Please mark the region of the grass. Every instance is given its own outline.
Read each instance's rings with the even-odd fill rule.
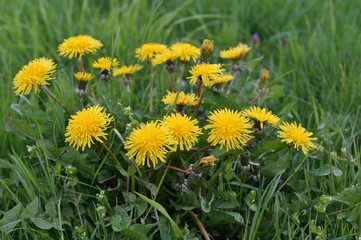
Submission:
[[[245,222],[240,223],[234,213],[219,213],[229,226],[209,232],[216,238],[228,233],[229,237],[242,235],[248,239],[266,238],[287,239],[314,237],[343,239],[356,238],[361,224],[359,189],[360,141],[361,82],[360,78],[361,34],[359,28],[361,2],[355,1],[347,5],[339,1],[250,1],[242,0],[210,1],[204,0],[172,1],[86,1],[27,1],[15,0],[10,2],[0,1],[0,9],[9,9],[0,15],[0,59],[1,97],[0,140],[0,178],[1,218],[20,202],[22,212],[37,196],[39,200],[39,212],[31,217],[20,217],[14,213],[9,219],[21,220],[18,230],[8,233],[1,227],[1,239],[38,239],[40,232],[49,238],[70,239],[77,237],[74,224],[66,221],[77,215],[76,210],[90,217],[84,225],[87,231],[93,233],[91,240],[103,235],[114,240],[122,230],[127,238],[139,237],[136,231],[154,236],[172,237],[173,221],[170,225],[166,219],[173,219],[185,235],[182,223],[183,215],[174,213],[188,207],[196,210],[206,229],[217,224],[213,212],[205,213],[203,204],[208,201],[213,206],[212,194],[219,195],[221,199],[231,199],[234,193],[240,198],[226,203],[241,212]],[[283,175],[265,176],[261,185],[256,188],[256,210],[243,203],[243,198],[253,189],[239,175],[239,180],[221,182],[219,188],[193,179],[192,186],[205,187],[204,202],[188,206],[187,198],[199,201],[198,192],[185,192],[183,200],[155,194],[146,201],[155,207],[151,210],[157,224],[167,222],[160,235],[151,224],[142,225],[144,206],[136,195],[119,196],[111,193],[125,186],[123,180],[115,181],[104,151],[101,147],[86,155],[65,147],[63,135],[68,117],[47,100],[46,95],[19,97],[14,94],[12,82],[13,77],[29,60],[42,56],[53,58],[59,65],[58,79],[51,87],[61,101],[71,107],[76,100],[68,91],[77,88],[72,81],[72,62],[58,56],[57,47],[65,38],[82,33],[101,39],[104,45],[99,54],[117,57],[123,65],[137,63],[133,50],[146,42],[172,43],[183,40],[198,45],[206,38],[213,40],[217,52],[241,42],[250,43],[251,35],[257,32],[261,36],[261,43],[253,48],[248,59],[263,57],[260,62],[255,61],[254,65],[266,67],[272,73],[268,84],[272,94],[265,102],[267,106],[277,111],[284,120],[301,122],[307,129],[314,132],[325,150],[322,154],[313,156],[301,166],[301,156],[282,156],[290,167]],[[100,176],[99,185],[113,178],[109,191],[115,202],[125,200],[132,214],[120,211],[115,215],[130,222],[121,225],[110,219],[103,219],[96,210],[96,205],[86,208],[81,198],[94,200],[97,186],[92,182],[94,171]],[[133,86],[134,96],[120,100],[125,106],[130,102],[140,120],[157,117],[146,113],[148,85],[140,75]],[[139,176],[129,178],[133,185],[140,184],[139,195],[155,189],[169,191],[167,184],[176,178],[163,183],[164,175],[155,175],[153,183],[136,169]],[[122,112],[121,106],[110,104],[117,101],[121,87],[112,82],[108,90],[99,85],[92,86],[103,93],[97,100],[113,112]],[[76,190],[65,186],[66,178],[62,164],[78,162],[82,187]],[[160,99],[167,88],[166,75],[158,68],[154,103],[156,111],[161,112],[163,107]],[[352,205],[347,197],[334,198],[327,206],[327,214],[314,210],[321,196],[340,196],[347,189],[355,200]],[[113,150],[122,153],[122,135],[113,132],[109,137]],[[230,164],[222,166],[211,179],[215,182],[228,176],[227,168],[235,167]],[[201,237],[191,225],[187,237]],[[35,215],[47,220],[41,223],[30,220]],[[99,157],[104,167],[97,169],[96,165]],[[90,223],[90,218],[101,223],[96,227]],[[63,208],[62,201],[69,201],[69,207]],[[338,175],[331,166],[335,167],[344,174]],[[115,176],[124,177],[129,169]],[[253,68],[251,74],[258,75],[258,70]],[[121,120],[128,121],[124,115],[120,114]],[[86,65],[95,60],[91,56]],[[27,146],[33,147],[33,151],[28,151]],[[78,207],[75,200],[82,202]],[[174,206],[168,209],[166,203]],[[216,62],[219,56],[213,56]]]

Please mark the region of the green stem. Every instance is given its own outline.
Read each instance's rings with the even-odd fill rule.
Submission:
[[[120,163],[116,156],[115,155],[104,143],[105,142],[100,142],[100,143],[103,147],[109,154],[114,160],[115,164],[119,169],[123,169],[123,168]]]
[[[194,220],[201,231],[203,236],[205,240],[210,240],[210,238],[207,231],[206,230],[204,226],[198,217],[193,211],[189,211],[189,213],[193,220]]]
[[[198,103],[197,104],[195,107],[193,115],[193,117],[196,117],[198,113],[199,109],[200,106],[204,97],[205,93],[205,86],[204,88],[203,84],[201,84],[201,90]]]
[[[182,64],[180,68],[180,71],[178,81],[177,91],[180,91],[181,85],[183,78],[183,76],[185,68],[185,64]]]
[[[41,86],[41,87],[47,95],[55,101],[70,115],[72,114],[72,111],[65,106],[54,94],[52,94],[50,90],[44,85]]]
[[[82,59],[83,58],[79,58],[78,60],[80,67],[81,71],[84,73],[86,73]]]
[[[149,110],[151,114],[153,111],[153,86],[154,72],[154,68],[152,64],[151,63],[150,75],[149,92]]]

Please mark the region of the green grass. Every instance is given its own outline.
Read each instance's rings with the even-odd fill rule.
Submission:
[[[361,234],[357,226],[361,225],[361,204],[359,184],[361,133],[359,129],[361,105],[361,57],[361,34],[359,30],[361,1],[346,4],[340,1],[251,1],[241,0],[211,1],[207,0],[135,1],[70,1],[27,1],[15,0],[10,2],[0,1],[0,9],[9,9],[0,15],[0,76],[2,83],[0,94],[0,142],[0,219],[21,202],[21,213],[37,196],[39,209],[35,215],[48,221],[39,223],[15,213],[9,217],[14,221],[21,219],[16,231],[9,233],[0,227],[0,239],[42,239],[40,233],[46,238],[71,239],[76,237],[74,226],[80,226],[76,210],[87,216],[84,225],[92,240],[102,236],[116,240],[120,230],[127,229],[125,235],[130,238],[137,236],[137,231],[155,237],[172,237],[174,225],[166,220],[170,216],[186,236],[184,220],[190,217],[183,209],[194,210],[214,238],[242,236],[248,239],[287,239],[313,237],[349,239]],[[126,184],[127,165],[124,172],[114,172],[114,167],[101,147],[83,154],[67,147],[63,137],[68,117],[43,94],[19,97],[14,94],[12,82],[15,75],[28,61],[43,56],[53,58],[58,65],[57,79],[49,88],[68,106],[73,106],[77,99],[72,92],[76,87],[72,79],[75,63],[57,55],[57,47],[64,39],[77,34],[87,34],[101,40],[104,45],[97,56],[115,56],[123,64],[137,64],[133,51],[144,42],[174,43],[178,41],[186,41],[199,46],[205,37],[213,40],[216,52],[242,42],[250,44],[251,35],[256,32],[261,35],[261,43],[252,49],[247,59],[263,57],[260,61],[251,63],[251,75],[257,77],[260,65],[270,69],[271,77],[269,81],[270,95],[263,103],[286,120],[299,122],[317,136],[319,144],[326,148],[322,153],[313,155],[305,161],[297,154],[292,156],[285,154],[278,160],[290,166],[282,176],[275,174],[263,175],[259,186],[250,186],[240,175],[228,173],[227,168],[237,167],[225,162],[212,177],[211,183],[190,179],[193,190],[184,193],[183,200],[178,199],[167,184],[176,181],[176,177],[171,175],[165,184],[161,173],[150,178],[137,167],[135,171],[138,175],[129,178],[140,194],[152,193],[147,205],[135,195],[122,195],[121,190]],[[119,118],[118,122],[129,121],[118,103],[131,104],[140,120],[156,118],[156,114],[147,114],[148,75],[138,75],[130,97],[122,93],[122,87],[114,81],[109,89],[96,83],[92,86],[102,95],[96,99]],[[106,187],[113,199],[109,200],[114,216],[135,224],[131,227],[120,225],[111,219],[103,219],[96,210],[95,198],[99,186]],[[155,70],[157,75],[155,105],[156,113],[164,112],[160,99],[168,87],[167,76],[160,67]],[[219,213],[219,217],[228,223],[223,228],[211,229],[218,224],[215,212],[205,212],[205,203],[216,205],[220,199],[237,211]],[[68,176],[63,172],[64,164],[77,164],[80,180],[76,189],[64,185]],[[119,129],[122,136],[113,131],[109,137],[110,148],[124,158],[121,142],[125,128]],[[335,197],[327,207],[327,214],[317,212],[314,207],[318,204],[322,195]],[[188,222],[188,239],[201,236],[196,224]],[[256,209],[244,203],[244,198],[254,188]],[[343,174],[323,174],[331,165],[341,170]],[[143,209],[156,220],[154,226],[144,219]],[[119,202],[124,202],[131,214],[122,209]],[[239,109],[246,107],[244,100],[238,100]],[[199,198],[198,188],[205,190],[203,198]],[[243,222],[236,217],[235,212],[242,213]],[[156,190],[165,191],[168,195],[154,194]],[[90,56],[85,63],[90,64],[96,57]],[[93,185],[95,171],[100,176]],[[220,61],[219,56],[213,55],[213,61]],[[91,200],[93,204],[87,208],[85,203]],[[105,166],[96,170],[102,161]],[[62,205],[64,201],[69,203],[67,208]],[[27,146],[33,147],[34,151],[28,151]],[[240,161],[236,156],[229,160]],[[211,200],[214,194],[219,200]],[[75,199],[80,202],[78,210]],[[288,44],[281,44],[287,38]],[[236,87],[243,87],[237,82]]]

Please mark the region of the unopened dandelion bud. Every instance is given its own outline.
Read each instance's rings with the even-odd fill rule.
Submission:
[[[210,56],[212,53],[214,49],[213,41],[208,39],[205,39],[203,42],[202,46],[201,47],[201,56],[205,58]]]
[[[215,164],[214,162],[218,160],[218,159],[213,156],[214,155],[209,155],[211,156],[204,157],[200,160],[199,164],[203,167],[206,168],[210,168],[216,165]]]
[[[261,74],[261,80],[263,84],[266,83],[269,78],[270,77],[269,72],[267,69],[263,68]]]

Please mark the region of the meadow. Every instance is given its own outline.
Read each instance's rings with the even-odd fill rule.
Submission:
[[[227,0],[223,1],[195,0],[148,1],[144,0],[74,1],[27,1],[16,0],[8,2],[0,0],[0,29],[0,76],[1,80],[0,159],[0,239],[11,239],[358,239],[361,235],[361,213],[360,160],[361,62],[360,1],[296,1],[292,0],[268,1]],[[245,110],[253,105],[269,109],[284,121],[300,123],[308,131],[313,133],[315,148],[306,153],[277,139],[277,128],[261,128],[253,146],[247,145],[240,149],[223,148],[206,140],[210,130],[205,130],[191,150],[170,152],[165,162],[154,166],[143,166],[129,156],[126,143],[133,132],[151,121],[159,121],[174,112],[174,105],[166,106],[161,100],[171,87],[170,74],[161,66],[153,66],[136,57],[135,51],[144,44],[154,42],[169,46],[178,42],[188,42],[200,48],[205,38],[213,41],[214,49],[208,57],[211,63],[220,63],[229,73],[230,62],[220,56],[219,52],[243,42],[252,49],[241,59],[240,70],[232,86],[228,82],[219,89],[206,88],[200,106],[185,108],[185,113],[198,120],[201,127],[210,123],[209,117],[219,109]],[[65,133],[72,115],[83,108],[83,100],[76,94],[77,84],[73,74],[80,70],[77,61],[59,55],[58,47],[66,39],[81,34],[88,35],[102,42],[103,46],[95,53],[83,56],[83,65],[95,76],[88,84],[87,105],[101,105],[113,119],[103,143],[96,141],[84,150],[65,141]],[[15,94],[14,77],[28,62],[41,57],[52,58],[57,65],[57,69],[47,87],[57,98],[61,104],[52,100],[42,88],[39,94]],[[118,59],[121,65],[141,64],[143,69],[135,73],[129,90],[120,77],[111,76],[108,83],[99,80],[99,70],[90,67],[95,60],[106,56]],[[198,86],[189,85],[192,67],[195,63],[191,61],[176,68],[175,77],[179,88],[196,93]],[[201,167],[200,160],[209,155],[215,156],[218,160],[209,168]],[[269,69],[269,79],[262,85],[261,69]],[[151,88],[149,80],[153,75],[155,80]],[[150,102],[149,90],[153,96]]]

